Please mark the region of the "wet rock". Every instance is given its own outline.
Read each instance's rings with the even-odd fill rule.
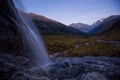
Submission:
[[[0,60],[1,65],[0,63],[1,67],[0,65],[0,80],[9,80],[11,78],[12,74],[13,74],[17,71],[18,71],[15,65],[10,63],[5,63],[5,62]]]
[[[97,72],[90,72],[86,74],[83,74],[80,79],[78,77],[78,80],[108,80],[105,76]]]
[[[75,78],[70,78],[68,79],[63,79],[66,80],[78,80]]]
[[[41,77],[40,80],[51,80],[47,77]]]
[[[30,69],[27,71],[28,74],[34,77],[40,78],[40,77],[44,76],[48,77],[49,76],[48,72],[44,69],[40,67],[34,67]]]
[[[11,55],[6,53],[4,55],[4,53],[0,55],[0,59],[1,59],[5,62],[9,63],[13,63],[13,62],[15,59],[16,58]]]
[[[65,79],[72,78],[71,74],[69,70],[69,68],[60,68],[58,71],[58,78],[61,79]]]
[[[66,68],[70,67],[70,62],[68,60],[64,60],[66,61],[62,61],[64,62],[61,64],[63,68]]]
[[[11,78],[11,80],[30,80],[27,75],[24,74],[26,73],[21,72],[17,72],[13,74]]]
[[[0,9],[1,7],[0,12],[0,50],[1,54],[10,53],[12,55],[16,55],[14,56],[19,55],[21,55],[24,51],[28,52],[28,50],[24,47],[27,46],[23,42],[22,36],[17,27],[17,26],[20,27],[15,23],[20,23],[17,18],[18,16],[16,18],[17,12],[17,11],[13,3],[13,0],[3,0],[5,1],[0,0]],[[25,53],[24,56],[26,55]]]
[[[52,62],[55,63],[50,66],[57,68],[55,69],[60,69],[62,66],[63,65],[59,62]]]
[[[86,42],[85,45],[88,46],[90,45],[90,42]]]
[[[25,68],[30,68],[31,67],[30,60],[28,58],[20,56],[16,57],[16,59],[14,61],[14,63],[18,66]]]
[[[76,76],[81,74],[85,72],[85,70],[84,66],[82,67],[83,66],[79,66],[75,67],[71,67],[69,70],[72,77],[76,77]]]
[[[117,42],[112,46],[120,46],[120,41],[119,41]]]
[[[54,67],[50,67],[47,69],[48,75],[49,73],[49,78],[52,80],[57,80],[58,78],[58,73],[56,68]]]
[[[86,79],[90,80],[92,78],[96,80],[98,80],[96,79],[100,77],[99,76],[103,77],[99,79],[103,80],[101,79],[106,80],[119,80],[120,72],[120,58],[116,58],[104,57],[94,57],[86,56],[88,57],[79,58],[75,57],[77,58],[60,58],[56,59],[56,60],[52,66],[53,67],[57,70],[57,73],[55,74],[59,74],[57,76],[59,77],[57,78],[61,80],[64,79],[77,78],[77,80],[88,80]],[[91,77],[92,76],[94,77]]]

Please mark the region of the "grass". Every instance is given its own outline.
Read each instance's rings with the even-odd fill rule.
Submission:
[[[119,57],[120,55],[120,46],[113,46],[113,44],[107,43],[97,42],[95,37],[85,37],[77,35],[43,35],[43,39],[47,48],[49,55],[53,55],[53,54],[58,52],[60,53],[59,56],[66,57],[81,56],[79,57],[88,56],[109,56],[113,57],[114,56]]]
[[[100,36],[97,35],[98,38],[106,40],[111,40],[120,41],[120,35],[119,37],[120,31],[120,29],[117,30],[113,32],[109,32],[104,34],[105,33],[98,35]]]

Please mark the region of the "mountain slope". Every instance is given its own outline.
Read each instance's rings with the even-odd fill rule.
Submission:
[[[32,13],[28,14],[32,17],[36,24],[36,25],[42,34],[80,34],[81,32],[81,34],[83,33],[78,30],[74,28],[69,27],[61,23],[51,19],[47,18],[43,16]]]
[[[111,16],[101,21],[99,20],[99,21],[97,21],[95,24],[91,25],[95,27],[91,32],[92,34],[99,34],[104,32],[105,33],[107,31],[107,32],[109,31],[110,32],[109,30],[112,30],[113,28],[116,28],[119,27],[120,16],[118,15]],[[112,29],[111,28],[112,28]]]
[[[120,31],[120,16],[118,15],[114,16],[111,16],[105,19],[101,22],[98,24],[96,24],[96,28],[91,31],[91,34],[98,34],[105,38],[107,38],[111,40],[120,40],[120,35],[119,37]]]
[[[80,31],[84,32],[85,33],[89,33],[87,32],[91,31],[91,29],[92,29],[90,25],[85,24],[81,23],[73,23],[68,26],[78,29]]]

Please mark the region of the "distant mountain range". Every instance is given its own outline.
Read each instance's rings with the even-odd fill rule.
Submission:
[[[114,16],[110,16],[102,20],[100,20],[93,24],[92,26],[94,26],[94,29],[89,33],[94,34],[106,33],[111,32],[116,32],[117,29],[117,31],[120,30],[120,16],[118,15],[112,15]]]
[[[106,34],[104,33],[109,33],[109,35],[114,34],[119,32],[120,34],[120,15],[112,15],[114,16],[110,16],[104,19],[99,20],[97,21],[91,25],[89,25],[81,23],[73,23],[70,25],[69,26],[74,28],[78,29],[78,30],[88,34],[104,34],[102,33]]]
[[[120,34],[120,15],[116,15],[110,16],[104,19],[99,20],[94,23],[91,25],[89,25],[81,23],[73,23],[68,26],[59,22],[48,18],[43,16],[32,13],[29,13],[29,16],[31,16],[36,24],[36,25],[42,34],[95,34],[93,35],[102,34],[113,35],[114,33],[114,36]]]
[[[85,33],[87,33],[91,31],[92,29],[92,27],[90,25],[81,23],[73,23],[68,26],[75,28],[76,28],[76,29]]]
[[[83,34],[83,33],[76,29],[68,26],[59,22],[48,18],[43,16],[32,13],[29,13],[29,16],[31,16],[36,24],[36,25],[42,34]]]
[[[113,15],[115,16],[111,16],[107,18],[106,18],[97,24],[93,25],[96,27],[89,33],[91,34],[98,35],[102,38],[100,39],[104,38],[102,39],[116,40],[120,41],[120,15],[115,15],[117,16]]]

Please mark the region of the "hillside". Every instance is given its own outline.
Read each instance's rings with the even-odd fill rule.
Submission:
[[[43,16],[32,13],[28,14],[31,16],[36,24],[36,25],[42,34],[82,34],[82,32],[80,32],[80,31],[76,29],[65,25],[61,23],[56,21]]]
[[[108,17],[101,21],[100,20],[96,22],[96,23],[91,26],[94,26],[96,28],[92,30],[91,33],[96,34],[103,33],[104,32],[105,34],[106,30],[108,33],[108,30],[113,30],[109,28],[115,28],[119,27],[120,16],[119,15],[116,15]]]
[[[106,38],[107,39],[108,38],[114,40],[120,40],[119,33],[120,35],[120,16],[118,15],[114,16],[111,16],[105,19],[101,22],[100,21],[97,25],[96,23],[96,28],[91,31],[91,34],[98,34],[102,37]]]

